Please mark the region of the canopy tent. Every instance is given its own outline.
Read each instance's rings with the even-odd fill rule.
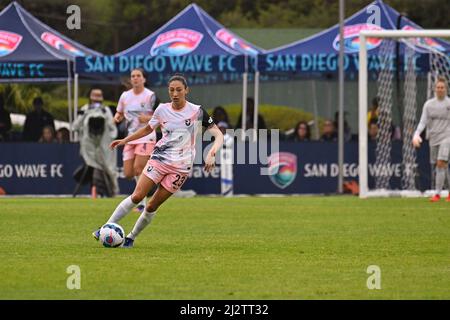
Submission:
[[[12,2],[0,12],[0,83],[25,82],[67,82],[68,108],[69,122],[72,123],[71,90],[71,80],[74,60],[76,56],[94,55],[101,56],[101,54],[82,45],[66,37],[37,19],[16,2]]]
[[[102,55],[94,50],[89,49],[74,41],[69,39],[48,26],[39,21],[16,2],[12,2],[0,12],[0,82],[32,82],[41,81],[45,82],[54,81],[66,81],[71,73],[71,63],[77,56],[94,55]]]
[[[117,77],[122,74],[128,74],[133,68],[140,67],[144,69],[150,78],[150,82],[155,86],[165,85],[168,78],[175,73],[182,73],[189,77],[191,84],[201,84],[236,81],[236,76],[252,68],[248,62],[248,57],[256,57],[262,50],[238,37],[208,15],[205,11],[195,4],[191,4],[164,25],[150,35],[131,47],[114,55],[101,57],[93,56],[79,57],[76,61],[76,72],[86,78],[94,79],[105,75]]]
[[[105,77],[117,77],[123,74],[128,75],[133,68],[141,67],[145,70],[152,86],[164,86],[171,75],[181,73],[187,76],[190,85],[201,84],[226,83],[240,81],[242,74],[243,88],[243,117],[245,117],[247,89],[247,72],[254,70],[257,55],[263,50],[245,41],[228,30],[195,4],[191,4],[164,25],[150,35],[131,47],[112,56],[90,56],[76,58],[76,72],[86,79],[101,79]]]
[[[299,77],[324,76],[329,77],[337,74],[338,68],[339,42],[339,25],[336,25],[317,34],[300,41],[270,50],[259,56],[258,67],[261,72],[268,73],[282,73],[287,74],[291,77]],[[380,0],[376,0],[364,8],[345,20],[344,36],[345,54],[344,60],[346,76],[352,78],[357,76],[359,41],[359,31],[364,30],[395,30],[400,29],[409,30],[422,28]],[[427,39],[423,41],[417,41],[414,45],[417,53],[425,53],[428,48],[444,52],[450,52],[450,44],[440,39]],[[369,64],[369,71],[377,71],[379,64],[375,63],[378,56],[382,39],[372,38],[368,44],[368,53],[374,63]],[[421,55],[421,59],[417,59],[417,69],[426,72],[428,69],[426,55]],[[404,43],[399,48],[404,51]]]

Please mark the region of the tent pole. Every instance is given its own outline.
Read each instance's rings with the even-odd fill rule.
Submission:
[[[344,158],[344,40],[344,18],[345,14],[344,7],[344,0],[340,0],[339,9],[339,51],[339,102],[338,125],[338,164],[339,168],[338,183],[338,193],[343,194],[343,186],[344,178],[343,174]]]
[[[318,140],[320,139],[319,124],[318,108],[317,103],[316,88],[316,84],[315,80],[312,80],[311,84],[312,86],[313,105],[314,119],[314,134],[316,139]]]
[[[78,94],[79,86],[78,77],[79,77],[78,73],[75,73],[74,78],[74,95],[73,99],[74,103],[74,114],[73,118],[75,122],[76,121],[78,116]],[[77,134],[74,131],[74,139],[77,140],[78,140]]]
[[[259,78],[260,74],[259,71],[255,71],[254,88],[254,99],[255,103],[254,108],[254,120],[253,118],[254,126],[254,130],[253,141],[255,142],[257,141],[258,129],[258,122],[259,102]]]
[[[242,100],[242,104],[243,108],[242,109],[242,132],[241,137],[242,141],[245,141],[246,122],[247,104],[248,75],[247,71],[243,73],[243,87]],[[236,128],[239,129],[241,128]]]
[[[70,141],[73,142],[73,125],[72,108],[71,101],[72,103],[71,96],[72,96],[71,89],[71,77],[70,66],[70,62],[71,61],[67,60],[68,71],[67,84],[67,94],[68,108],[68,112],[70,136]]]

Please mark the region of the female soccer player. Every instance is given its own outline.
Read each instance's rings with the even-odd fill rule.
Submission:
[[[223,134],[215,124],[213,120],[201,106],[193,104],[185,99],[189,91],[185,77],[175,75],[168,81],[168,89],[171,102],[159,105],[148,124],[122,140],[116,140],[111,143],[111,148],[115,148],[149,135],[160,125],[163,135],[162,139],[156,144],[152,155],[142,174],[132,195],[123,200],[117,207],[107,223],[117,223],[135,206],[139,203],[154,186],[159,186],[148,203],[144,211],[140,216],[131,232],[127,235],[123,247],[132,248],[135,239],[146,226],[150,224],[158,208],[174,193],[182,186],[192,168],[195,155],[195,138],[199,124],[208,129],[215,139],[213,144],[205,160],[205,169],[208,173],[215,167],[215,154],[223,144]],[[93,233],[98,240],[99,230]]]
[[[117,110],[113,120],[119,124],[125,117],[129,136],[145,126],[151,118],[156,98],[154,92],[144,87],[146,80],[143,69],[138,68],[131,70],[130,81],[132,87],[130,90],[123,92],[119,100]],[[129,142],[125,146],[123,152],[123,165],[125,177],[129,179],[133,178],[137,181],[152,152],[156,142],[156,134],[154,132],[150,134]],[[136,209],[142,212],[145,207],[145,197]]]

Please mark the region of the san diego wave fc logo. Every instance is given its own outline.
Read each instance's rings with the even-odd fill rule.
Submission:
[[[344,51],[347,53],[355,53],[359,51],[360,44],[359,41],[359,32],[363,30],[384,30],[379,26],[371,24],[356,24],[354,25],[344,26]],[[381,38],[367,38],[366,46],[368,51],[374,49],[380,45],[384,39]],[[339,51],[339,34],[337,34],[333,42],[333,48],[337,51]]]
[[[279,153],[275,153],[270,155],[268,159],[269,167],[269,177],[272,182],[279,188],[284,189],[290,185],[295,179],[297,174],[297,156],[294,154],[286,152],[281,152]]]
[[[6,31],[0,30],[0,57],[10,54],[16,50],[20,43],[22,39],[22,36],[18,34]]]
[[[198,46],[203,38],[203,34],[196,31],[184,28],[167,31],[159,35],[158,36],[151,48],[150,53],[153,56],[159,55],[166,56],[178,56],[186,54],[191,52],[195,50]]]

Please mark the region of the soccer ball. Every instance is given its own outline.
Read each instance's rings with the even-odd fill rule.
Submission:
[[[115,223],[108,223],[104,225],[103,225],[100,230],[100,235],[99,239],[103,246],[108,247],[117,247],[121,245],[124,241],[125,237],[125,233],[123,228],[119,225]]]

